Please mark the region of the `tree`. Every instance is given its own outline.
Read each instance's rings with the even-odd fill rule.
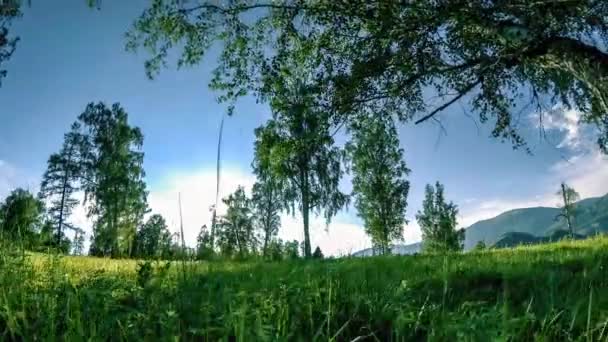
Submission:
[[[456,230],[458,209],[456,205],[451,202],[447,204],[444,197],[444,187],[438,181],[434,187],[430,184],[426,186],[425,195],[423,202],[423,209],[416,214],[416,218],[422,230],[423,242],[423,251],[431,253],[442,253],[450,251],[461,251],[463,248],[464,234],[464,230]]]
[[[38,235],[38,239],[37,243],[36,250],[45,252],[50,249],[55,250],[61,253],[66,254],[70,252],[71,247],[71,243],[70,239],[66,236],[62,234],[60,240],[57,239],[56,228],[53,222],[47,219],[42,225],[40,231]]]
[[[143,160],[144,154],[141,150],[143,143],[143,135],[139,128],[128,125],[128,115],[118,103],[109,108],[104,103],[90,103],[78,119],[82,127],[84,138],[82,143],[83,157],[83,188],[85,192],[85,201],[88,205],[88,215],[94,219],[91,254],[116,257],[130,255],[137,228],[141,223],[147,208],[147,193],[144,179]]]
[[[409,183],[405,178],[410,172],[403,160],[403,150],[399,148],[399,140],[393,120],[390,116],[373,115],[360,117],[358,121],[352,127],[352,140],[348,147],[352,161],[353,181],[353,191],[355,198],[355,205],[359,216],[363,219],[366,232],[371,238],[374,248],[382,254],[390,253],[392,240],[403,240],[403,227],[407,222],[405,218],[409,188]]]
[[[222,251],[225,256],[233,256],[236,251],[239,257],[244,257],[248,254],[255,251],[256,243],[253,221],[251,211],[251,201],[246,195],[243,187],[239,186],[235,192],[222,200],[227,207],[226,214],[219,218],[218,227],[218,242]]]
[[[314,85],[318,92],[315,103],[339,115],[369,110],[387,115],[398,113],[403,120],[424,122],[461,100],[468,103],[483,123],[492,118],[494,122],[493,136],[512,141],[516,147],[525,145],[514,126],[519,113],[530,105],[541,109],[545,101],[560,101],[581,111],[581,120],[597,125],[600,132],[598,142],[604,152],[608,152],[608,89],[604,86],[608,76],[608,2],[593,0],[552,1],[423,0],[419,1],[283,1],[240,0],[220,3],[205,1],[191,3],[179,1],[156,1],[138,17],[128,35],[127,47],[132,50],[143,47],[152,54],[145,66],[151,78],[164,66],[173,47],[182,47],[178,65],[197,65],[216,41],[222,41],[223,49],[211,86],[223,91],[223,99],[231,99],[250,93],[263,96],[268,84],[283,76],[282,72],[295,56],[313,65],[315,73]],[[443,102],[435,106],[427,94],[433,88]],[[295,39],[304,40],[305,44],[292,44]]]
[[[257,160],[254,160],[253,166],[254,172],[257,176],[258,180],[253,186],[252,193],[252,205],[255,224],[262,233],[262,253],[264,257],[268,257],[268,247],[271,241],[275,238],[278,233],[281,221],[280,220],[279,213],[283,206],[281,200],[280,195],[281,185],[277,183],[276,179],[267,168],[262,168],[256,164]]]
[[[337,212],[348,203],[348,197],[339,190],[339,182],[344,172],[341,163],[345,157],[342,151],[334,145],[332,127],[328,113],[318,111],[310,106],[314,95],[307,82],[311,75],[306,75],[306,68],[293,61],[291,69],[282,71],[291,75],[272,84],[273,89],[269,91],[270,101],[273,117],[265,126],[256,129],[255,155],[256,165],[274,178],[281,187],[280,194],[286,209],[293,214],[297,205],[303,219],[305,258],[311,258],[311,250],[309,226],[310,214],[324,214],[327,224]]]
[[[562,218],[566,221],[570,237],[574,237],[574,228],[572,222],[576,212],[576,201],[580,200],[580,195],[572,188],[563,182],[561,182],[560,190],[556,193],[560,198],[562,202],[561,209],[561,213],[557,217],[557,219]]]
[[[11,37],[9,34],[9,29],[13,19],[18,17],[21,15],[19,1],[2,1],[0,4],[0,87],[3,79],[7,75],[7,71],[2,68],[3,63],[9,60],[14,52],[19,39],[15,37]]]
[[[213,247],[211,241],[211,236],[206,225],[203,225],[197,237],[197,241],[196,254],[198,260],[203,260],[208,259],[212,257],[214,253]]]
[[[474,248],[474,250],[478,251],[482,251],[487,249],[485,242],[483,240],[479,240],[481,241],[478,241]]]
[[[282,260],[284,257],[285,252],[284,251],[284,244],[282,240],[280,239],[275,239],[271,240],[267,247],[267,252],[266,256],[269,260],[276,261]]]
[[[290,242],[285,242],[283,251],[284,253],[284,259],[291,260],[295,260],[299,258],[299,252],[298,254],[299,246],[299,242],[296,240],[294,240]]]
[[[81,175],[82,155],[81,155],[84,137],[80,132],[81,127],[79,123],[74,123],[69,133],[65,134],[63,145],[59,153],[55,153],[50,156],[47,163],[47,169],[44,174],[42,180],[40,193],[40,197],[51,203],[47,211],[50,218],[50,222],[55,228],[55,239],[57,246],[60,246],[64,237],[64,226],[74,229],[72,225],[68,223],[68,219],[73,209],[79,202],[73,196],[79,189],[78,185]]]
[[[85,234],[83,230],[78,228],[76,229],[75,230],[75,235],[73,239],[72,246],[72,254],[75,255],[82,255],[84,251],[84,244]]]
[[[31,247],[35,243],[37,231],[42,224],[42,215],[44,211],[44,203],[33,195],[28,191],[20,188],[14,189],[0,206],[0,214],[1,218],[0,223],[0,234],[4,237],[14,241],[18,241],[22,243],[27,247]]]
[[[161,257],[166,247],[171,241],[171,235],[167,227],[165,219],[159,214],[154,214],[148,218],[148,220],[138,229],[136,236],[132,255],[141,258],[156,258]]]
[[[317,246],[316,249],[315,249],[312,257],[314,258],[312,259],[323,259],[324,257],[324,256],[319,246]]]

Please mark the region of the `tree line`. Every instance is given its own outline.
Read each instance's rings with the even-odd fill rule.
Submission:
[[[83,254],[85,232],[71,222],[75,206],[83,205],[89,220],[93,223],[88,254],[95,256],[158,258],[190,257],[204,259],[217,257],[230,258],[244,258],[260,255],[268,259],[319,258],[324,255],[319,247],[312,249],[309,226],[311,215],[324,215],[327,222],[353,198],[358,213],[377,253],[390,253],[392,243],[402,240],[409,187],[406,177],[410,172],[405,164],[394,121],[383,116],[363,115],[349,129],[354,138],[343,148],[336,147],[325,116],[312,110],[307,104],[305,87],[294,91],[284,88],[285,94],[277,97],[272,119],[255,131],[255,152],[252,167],[257,179],[249,197],[242,186],[222,200],[227,208],[226,213],[212,222],[211,230],[204,224],[197,238],[196,249],[183,248],[179,234],[171,234],[164,218],[159,214],[151,214],[148,205],[144,169],[143,134],[140,129],[129,124],[127,112],[118,104],[90,103],[70,127],[58,152],[50,154],[37,196],[23,189],[16,189],[7,197],[0,209],[0,230],[5,238],[19,241],[29,248],[38,249],[52,248],[65,253]],[[448,237],[456,228],[456,206],[443,201],[443,187],[437,182],[436,189],[428,188],[423,212],[417,216],[426,240],[443,240],[442,248],[429,243],[433,250],[460,249],[463,239]],[[279,214],[283,212],[302,214],[304,241],[284,241],[277,238],[281,223]],[[352,194],[343,193],[338,185],[348,167],[354,173]]]

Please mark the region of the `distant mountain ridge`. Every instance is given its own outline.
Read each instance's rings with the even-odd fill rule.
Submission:
[[[548,237],[559,230],[567,230],[567,224],[562,220],[555,220],[560,212],[560,208],[536,207],[510,210],[490,219],[480,221],[465,229],[465,249],[471,249],[481,240],[488,246],[494,245],[508,233],[525,233],[539,238]],[[574,229],[576,234],[584,236],[608,232],[608,195],[600,197],[584,199],[576,203],[576,214],[574,218]]]
[[[465,239],[464,244],[465,250],[470,250],[481,240],[488,246],[505,247],[522,243],[529,244],[553,241],[562,236],[567,229],[566,223],[562,220],[555,220],[560,212],[560,208],[542,207],[532,207],[509,210],[493,218],[479,221],[465,229]],[[601,197],[590,198],[584,199],[576,203],[576,214],[573,221],[576,238],[608,232],[608,194]],[[393,254],[407,255],[420,252],[422,246],[421,242],[406,245],[400,244],[393,246]],[[352,254],[354,256],[373,256],[372,248],[368,248]]]

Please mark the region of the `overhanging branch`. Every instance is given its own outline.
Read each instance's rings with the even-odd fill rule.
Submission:
[[[416,125],[421,123],[433,117],[438,113],[444,110],[451,105],[459,100],[477,86],[481,83],[481,79],[476,80],[478,81],[473,82],[468,85],[463,89],[452,99],[416,121],[415,122]]]

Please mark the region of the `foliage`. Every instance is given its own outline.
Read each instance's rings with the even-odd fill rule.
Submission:
[[[196,254],[197,260],[207,260],[213,257],[214,253],[213,246],[211,240],[211,235],[208,230],[206,225],[203,225],[197,237],[197,241]]]
[[[276,239],[271,240],[267,248],[265,258],[266,256],[267,260],[274,261],[278,261],[283,260],[284,256],[284,244],[282,240],[278,239],[274,238]]]
[[[317,246],[313,253],[312,258],[315,259],[323,259],[324,257],[324,256],[319,246]]]
[[[416,218],[422,230],[423,244],[423,251],[430,253],[444,253],[450,251],[461,251],[463,248],[464,234],[464,230],[456,230],[458,209],[456,205],[451,202],[447,203],[444,196],[444,187],[438,181],[434,187],[430,184],[426,186],[422,211],[418,211]]]
[[[410,172],[403,160],[403,150],[399,148],[399,140],[393,120],[390,116],[370,115],[360,117],[352,127],[352,140],[349,147],[353,174],[353,191],[355,198],[355,206],[359,216],[363,218],[366,233],[370,236],[375,249],[382,254],[390,254],[390,244],[396,240],[403,240],[403,227],[407,222],[405,218],[409,188],[409,183],[405,178]]]
[[[75,255],[83,255],[84,251],[84,246],[85,234],[83,230],[81,229],[77,229],[71,245],[72,247],[72,254]]]
[[[163,251],[162,260],[179,260],[183,261],[188,260],[194,260],[196,257],[196,249],[186,246],[182,245],[181,237],[179,233],[175,233],[171,235],[169,247]]]
[[[254,228],[253,219],[251,211],[251,201],[246,195],[243,187],[239,186],[235,192],[222,200],[227,207],[226,214],[219,218],[217,225],[216,232],[221,253],[225,256],[230,257],[237,255],[242,258],[251,253],[255,252],[257,243],[254,232]]]
[[[256,161],[254,161],[254,173],[256,173],[258,181],[253,185],[251,202],[254,218],[254,222],[258,230],[261,231],[262,251],[263,257],[268,257],[268,246],[278,233],[281,223],[279,213],[283,206],[281,202],[280,193],[281,185],[277,183],[276,177],[271,174],[268,169],[263,169],[256,166]]]
[[[138,263],[134,261],[87,257],[56,257],[37,254],[29,256],[11,255],[5,246],[0,246],[0,333],[3,340],[97,340],[191,340],[277,341],[380,340],[419,341],[432,340],[455,341],[487,341],[504,340],[527,341],[601,341],[606,339],[605,308],[608,304],[605,285],[608,277],[603,265],[607,262],[608,239],[601,237],[591,240],[562,242],[548,245],[477,253],[398,257],[333,259],[322,262],[242,263],[192,263],[190,272],[184,278],[172,264],[160,262]]]
[[[368,111],[388,115],[396,113],[404,120],[426,121],[462,99],[483,121],[494,120],[493,136],[512,141],[515,147],[526,145],[517,131],[517,118],[521,112],[534,107],[543,116],[543,104],[561,102],[580,111],[582,120],[597,125],[600,132],[598,142],[604,153],[608,151],[608,92],[604,86],[608,73],[608,54],[603,50],[608,44],[608,2],[594,0],[548,1],[423,0],[410,3],[383,1],[276,1],[240,0],[217,4],[213,1],[189,2],[156,0],[135,22],[128,36],[127,47],[133,51],[141,47],[152,53],[145,65],[149,76],[153,76],[166,64],[171,48],[181,48],[180,66],[198,64],[217,40],[224,44],[211,86],[224,91],[223,99],[231,99],[252,92],[263,98],[269,84],[283,77],[293,57],[309,64],[315,76],[311,87],[318,90],[314,105],[327,108],[338,115]],[[437,105],[427,93],[432,89],[443,102]],[[293,45],[294,40],[305,42]]]
[[[70,252],[71,248],[71,242],[69,238],[62,233],[58,236],[55,231],[56,229],[53,222],[46,220],[42,226],[38,235],[38,240],[36,244],[33,249],[43,252],[47,252],[52,251],[61,253],[66,254]]]
[[[4,1],[0,3],[0,87],[2,83],[2,79],[7,76],[7,70],[2,69],[4,63],[10,59],[15,50],[19,38],[10,36],[9,29],[13,20],[21,15],[20,8],[20,1]]]
[[[576,211],[576,201],[580,200],[580,195],[572,188],[562,182],[559,190],[557,194],[560,198],[562,200],[561,211],[557,218],[563,218],[567,223],[568,229],[571,236],[574,236],[574,229],[572,221],[575,215]]]
[[[164,218],[159,214],[154,214],[138,229],[134,243],[132,255],[137,258],[152,259],[167,256],[171,247],[171,236]]]
[[[141,222],[147,209],[147,194],[144,180],[143,160],[144,154],[141,150],[143,143],[143,135],[139,129],[128,124],[128,115],[117,102],[110,108],[102,103],[90,103],[78,119],[83,131],[82,149],[83,157],[83,188],[85,192],[85,200],[88,204],[88,216],[95,219],[90,254],[116,257],[130,255],[137,228]]]
[[[42,227],[42,216],[44,209],[44,203],[27,190],[17,188],[10,193],[4,201],[4,203],[0,203],[0,234],[6,238],[13,241],[18,241],[25,246],[29,247],[36,244],[38,230]]]
[[[299,243],[296,239],[292,241],[286,241],[283,248],[284,259],[289,260],[295,260],[299,258]]]
[[[74,207],[79,203],[74,197],[74,193],[79,190],[79,182],[82,176],[82,168],[83,162],[82,149],[84,136],[80,132],[81,127],[79,123],[74,123],[68,133],[64,137],[64,141],[61,149],[59,153],[55,153],[50,156],[47,163],[47,169],[43,175],[41,184],[40,197],[46,200],[50,205],[47,209],[51,225],[55,227],[56,244],[61,245],[65,233],[63,228],[78,229],[70,224],[68,220]]]
[[[480,241],[478,241],[474,248],[474,250],[478,251],[482,251],[486,249],[487,249],[485,242],[482,240]]]

